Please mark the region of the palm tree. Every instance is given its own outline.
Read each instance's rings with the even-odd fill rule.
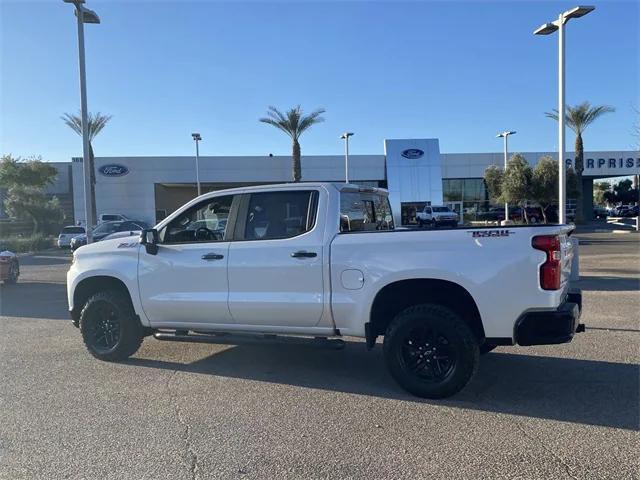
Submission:
[[[574,168],[576,175],[578,200],[576,206],[576,223],[583,223],[584,218],[581,198],[582,196],[582,174],[584,170],[584,151],[582,134],[587,127],[595,120],[603,114],[616,111],[613,107],[606,105],[592,106],[586,101],[575,106],[567,106],[565,116],[565,123],[572,129],[576,135],[575,144],[575,155],[576,155]],[[553,112],[545,112],[547,117],[558,121],[558,110],[554,108]]]
[[[92,141],[105,126],[112,117],[109,115],[102,115],[100,112],[93,114],[89,112],[88,117],[89,156],[89,162],[88,166],[90,173],[90,191],[92,218],[96,221],[97,217],[95,194],[95,189],[96,179],[95,174],[94,155],[92,145]],[[82,136],[82,123],[81,114],[76,115],[65,113],[61,118],[64,122],[67,125],[79,135]]]
[[[293,177],[293,182],[299,182],[301,179],[301,150],[299,140],[301,134],[313,125],[325,121],[321,114],[325,113],[325,109],[318,109],[308,115],[304,115],[301,107],[299,105],[287,111],[285,115],[276,108],[272,106],[268,106],[267,117],[259,118],[259,121],[273,126],[281,130],[291,137],[292,141]]]

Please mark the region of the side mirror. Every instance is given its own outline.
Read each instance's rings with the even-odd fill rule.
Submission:
[[[141,231],[140,238],[140,244],[145,246],[145,249],[148,254],[155,255],[158,253],[158,247],[159,237],[157,229],[145,229]]]
[[[347,215],[341,214],[340,217],[340,232],[347,232],[351,231],[350,223],[350,219]]]

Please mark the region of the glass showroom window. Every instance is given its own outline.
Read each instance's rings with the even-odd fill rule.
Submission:
[[[464,219],[466,221],[473,221],[478,219],[478,213],[487,211],[490,207],[486,186],[482,178],[474,178],[470,179],[443,179],[443,197],[445,202],[462,202]]]

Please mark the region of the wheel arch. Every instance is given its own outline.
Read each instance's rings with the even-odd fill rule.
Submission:
[[[131,294],[124,281],[114,276],[106,275],[96,275],[83,278],[75,287],[73,293],[73,307],[70,312],[74,323],[77,327],[79,320],[81,311],[90,296],[100,291],[113,290],[118,291],[125,294],[131,304],[132,308],[134,307]]]
[[[369,321],[365,326],[365,334],[368,348],[372,348],[378,335],[384,335],[387,327],[396,315],[411,306],[427,303],[438,304],[449,308],[461,317],[469,326],[480,344],[485,340],[485,333],[479,310],[475,301],[467,289],[456,283],[448,280],[428,278],[408,279],[395,281],[384,286],[377,293],[372,304],[369,317]]]

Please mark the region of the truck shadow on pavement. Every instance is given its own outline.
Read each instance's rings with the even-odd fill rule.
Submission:
[[[129,359],[125,364],[136,366],[273,383],[391,399],[537,418],[633,430],[638,430],[640,422],[638,406],[640,382],[640,369],[637,365],[629,364],[494,352],[482,357],[478,374],[463,391],[450,399],[435,401],[419,399],[408,394],[397,386],[386,370],[379,344],[373,352],[367,352],[361,342],[347,342],[347,349],[334,351],[298,346],[235,346],[189,364],[170,361],[136,358]]]

